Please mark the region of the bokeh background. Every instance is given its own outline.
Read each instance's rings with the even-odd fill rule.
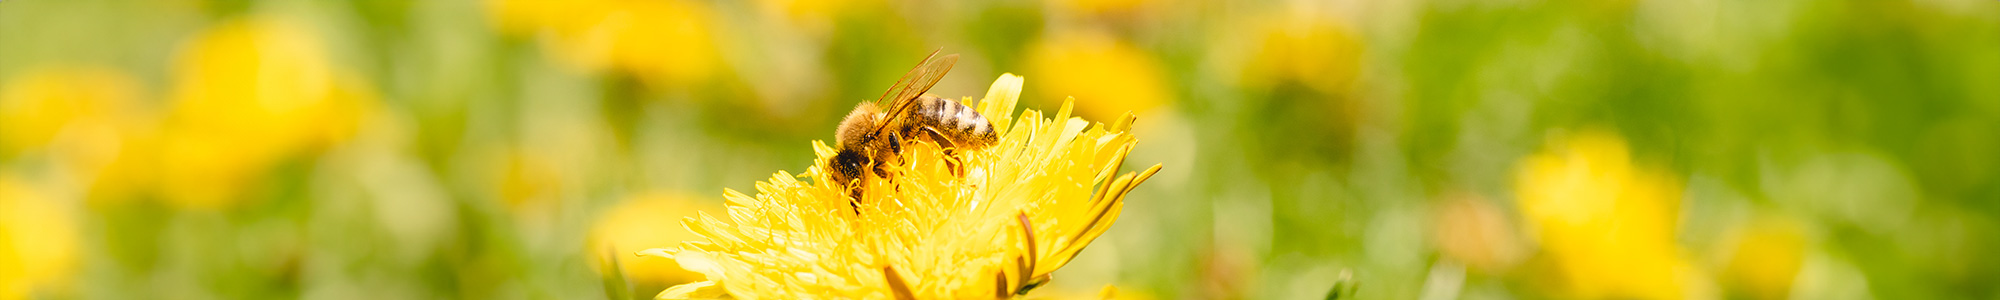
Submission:
[[[1358,283],[1357,299],[2000,299],[2000,164],[2000,2],[1988,0],[1436,0],[1382,1],[1028,0],[964,1],[845,0],[442,0],[438,1],[0,0],[0,299],[646,299],[666,286],[699,279],[667,261],[630,254],[688,239],[678,220],[698,210],[717,211],[723,188],[746,190],[778,170],[800,171],[812,163],[811,140],[830,140],[835,123],[857,102],[871,99],[936,48],[964,56],[933,94],[975,96],[1003,72],[1026,76],[1024,106],[1048,111],[1074,95],[1080,115],[1096,120],[1135,111],[1140,142],[1127,169],[1163,162],[1165,170],[1134,192],[1119,223],[1037,295],[1093,295],[1108,284],[1130,299],[1319,299],[1341,282]]]

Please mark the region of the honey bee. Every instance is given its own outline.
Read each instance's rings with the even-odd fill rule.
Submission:
[[[832,182],[848,189],[851,203],[858,214],[864,177],[870,173],[880,178],[891,178],[884,165],[902,160],[901,151],[906,144],[920,141],[933,143],[944,149],[949,159],[957,152],[982,149],[995,143],[998,139],[992,123],[972,108],[958,102],[924,94],[952,68],[959,56],[955,54],[938,57],[935,50],[915,68],[901,78],[876,101],[861,103],[841,121],[836,131],[837,153],[823,165]],[[956,173],[962,174],[955,161],[948,159],[945,163]]]

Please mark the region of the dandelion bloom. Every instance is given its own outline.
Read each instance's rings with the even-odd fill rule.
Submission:
[[[687,269],[704,274],[708,280],[672,287],[657,296],[662,299],[731,297],[745,299],[829,298],[910,299],[1009,298],[1050,280],[1048,275],[1070,261],[1081,249],[1108,229],[1120,212],[1124,196],[1161,167],[1118,176],[1118,167],[1137,141],[1127,132],[1134,117],[1131,113],[1110,124],[1096,124],[1072,117],[1068,102],[1050,119],[1031,109],[1014,118],[1010,114],[1018,99],[1023,78],[1008,74],[998,79],[977,107],[1002,131],[994,147],[962,153],[962,176],[944,163],[943,151],[928,142],[905,145],[903,162],[888,165],[894,180],[869,180],[857,208],[850,205],[845,188],[826,183],[828,174],[816,164],[799,177],[782,171],[757,185],[757,196],[726,190],[727,219],[704,214],[684,220],[682,224],[707,241],[687,242],[676,248],[646,250],[642,254],[672,257]],[[815,141],[818,163],[833,157],[836,150]]]
[[[160,184],[166,199],[175,206],[195,208],[221,208],[236,204],[244,191],[258,185],[265,171],[291,159],[343,141],[357,128],[374,103],[373,91],[362,80],[338,66],[313,30],[277,17],[255,17],[221,23],[187,40],[172,63],[173,83],[160,151]]]
[[[1028,56],[1028,74],[1050,79],[1038,95],[1049,98],[1073,96],[1091,100],[1078,105],[1078,112],[1082,116],[1096,118],[1109,117],[1128,111],[1146,112],[1174,101],[1168,87],[1166,72],[1160,62],[1149,52],[1107,33],[1088,30],[1076,30],[1056,33],[1035,44]]]
[[[590,72],[611,71],[625,72],[654,83],[683,83],[701,80],[719,68],[719,54],[715,48],[715,37],[710,31],[715,26],[711,10],[701,1],[679,1],[595,0],[575,1],[528,0],[488,0],[486,4],[490,16],[500,31],[516,35],[545,37],[543,47],[550,55],[571,66]]]
[[[48,159],[73,181],[90,184],[92,199],[111,198],[133,191],[140,184],[144,168],[133,166],[147,146],[146,127],[152,117],[143,110],[140,81],[119,70],[84,66],[50,66],[35,68],[9,78],[0,85],[0,120],[5,120],[5,125],[0,127],[0,160]]]
[[[700,280],[702,275],[683,270],[673,260],[654,257],[642,257],[638,259],[627,259],[611,255],[624,255],[655,246],[673,244],[693,239],[694,235],[680,227],[676,219],[656,218],[657,214],[664,212],[691,212],[712,207],[691,197],[671,192],[646,192],[629,196],[622,202],[606,210],[593,225],[587,240],[590,257],[605,263],[616,259],[617,275],[636,284],[650,286],[657,288]],[[600,269],[601,274],[608,276],[612,275],[613,270]]]
[[[1678,299],[1682,294],[1681,272],[1686,268],[1674,241],[1680,185],[1666,173],[1633,164],[1626,144],[1614,135],[1600,132],[1585,132],[1556,143],[1547,152],[1524,158],[1517,183],[1517,203],[1526,222],[1538,236],[1542,249],[1550,256],[1567,296],[1588,299]]]
[[[61,292],[77,269],[80,239],[73,212],[66,206],[36,188],[5,174],[0,174],[0,299],[29,299]]]
[[[86,139],[97,139],[96,135],[114,135],[116,125],[133,117],[138,96],[139,85],[135,79],[115,70],[85,67],[46,67],[32,70],[10,78],[0,86],[0,120],[7,120],[7,126],[0,126],[0,156],[7,156],[45,147],[60,147],[58,137],[66,131],[82,131]],[[57,151],[70,149],[50,149]]]
[[[1720,278],[1729,290],[1729,296],[1744,299],[1788,299],[1804,262],[1809,242],[1805,235],[1803,226],[1796,221],[1779,217],[1765,217],[1731,230],[1734,242],[1725,244],[1730,253]]]
[[[1308,14],[1291,13],[1283,16],[1261,17],[1254,31],[1243,35],[1252,39],[1237,46],[1249,46],[1250,57],[1245,61],[1241,80],[1243,85],[1260,89],[1269,89],[1288,83],[1296,83],[1323,93],[1338,95],[1349,94],[1361,70],[1362,53],[1364,46],[1353,30],[1331,17]]]

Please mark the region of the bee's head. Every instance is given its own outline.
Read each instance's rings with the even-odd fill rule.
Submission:
[[[868,158],[860,153],[859,149],[849,148],[838,150],[837,154],[828,161],[828,173],[834,183],[843,186],[849,186],[856,184],[855,180],[861,177],[868,161]]]

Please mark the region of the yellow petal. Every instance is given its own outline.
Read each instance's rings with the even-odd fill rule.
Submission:
[[[727,297],[727,291],[716,281],[702,281],[674,286],[667,289],[656,295],[655,299],[722,299]]]

